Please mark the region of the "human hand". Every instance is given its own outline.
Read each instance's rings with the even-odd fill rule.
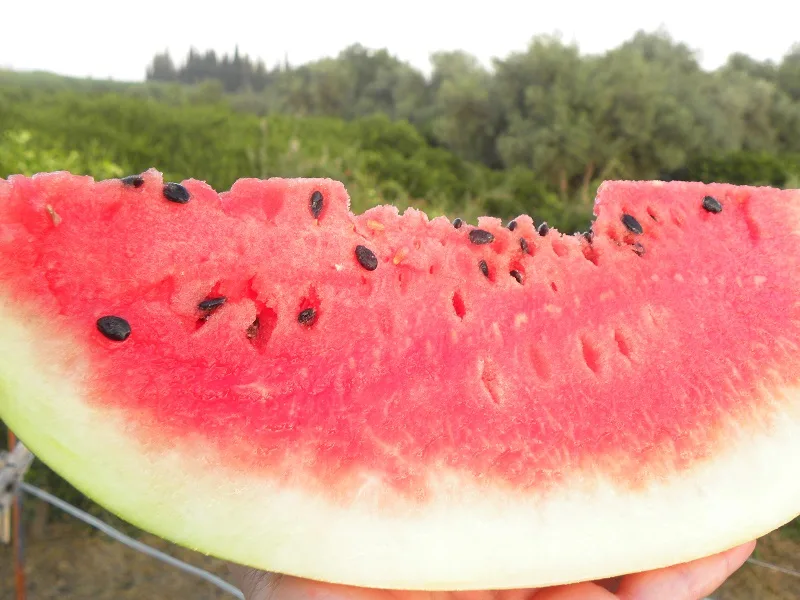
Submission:
[[[445,592],[427,592],[372,589],[330,584],[289,576],[277,575],[233,564],[230,569],[247,600],[701,600],[713,592],[745,562],[755,548],[754,541],[713,556],[674,566],[625,576],[608,581],[580,583],[546,588],[491,591]]]

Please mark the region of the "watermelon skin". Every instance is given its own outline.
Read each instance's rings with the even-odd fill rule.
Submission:
[[[160,173],[148,171],[139,187],[57,173],[0,182],[0,415],[43,460],[94,499],[143,528],[190,547],[251,566],[334,582],[405,589],[492,589],[551,585],[661,567],[720,551],[774,529],[800,513],[800,485],[793,459],[800,457],[799,192],[693,183],[608,182],[599,191],[592,237],[536,234],[532,219],[521,215],[513,231],[488,216],[478,223],[495,238],[485,245],[469,242],[474,227],[381,206],[354,217],[343,185],[329,180],[242,180],[222,195],[197,180],[182,182],[192,198],[184,205],[165,199]],[[95,321],[107,313],[126,317],[133,333],[122,343],[99,334]],[[379,261],[374,271],[359,265],[355,247],[370,247]],[[197,303],[222,294],[228,299],[204,320]],[[309,208],[313,191],[321,191],[325,202],[316,219]],[[720,214],[701,208],[706,195],[722,202]],[[622,214],[633,215],[643,233],[626,228]],[[309,307],[315,310],[311,325],[298,321]]]

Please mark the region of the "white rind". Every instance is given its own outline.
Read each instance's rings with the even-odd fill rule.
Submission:
[[[538,499],[529,492],[524,496],[501,489],[480,488],[457,472],[431,473],[435,499],[418,509],[381,511],[365,485],[348,506],[333,505],[323,497],[277,487],[268,481],[224,469],[224,458],[203,453],[203,445],[175,447],[171,453],[145,451],[134,439],[130,418],[91,408],[81,399],[81,363],[74,363],[68,375],[45,359],[59,342],[44,340],[0,301],[0,415],[43,461],[102,504],[141,527],[186,546],[243,564],[322,580],[377,587],[436,590],[522,588],[586,580],[651,569],[704,556],[755,538],[785,523],[800,512],[800,479],[796,473],[800,454],[800,390],[787,388],[770,425],[740,431],[730,450],[678,478],[656,482],[641,492],[626,491],[603,478],[567,480],[562,488]]]

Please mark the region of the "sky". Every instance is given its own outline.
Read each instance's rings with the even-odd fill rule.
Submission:
[[[287,57],[293,65],[336,54],[350,44],[359,43],[370,48],[384,48],[427,73],[430,69],[429,55],[437,50],[466,50],[488,65],[493,57],[503,57],[514,51],[524,50],[533,35],[559,33],[564,41],[577,43],[583,53],[601,53],[629,39],[638,30],[654,31],[662,28],[697,51],[703,67],[718,68],[732,52],[743,52],[759,59],[779,60],[800,38],[800,2],[768,0],[742,4],[741,10],[725,0],[673,0],[655,3],[630,0],[550,0],[546,2],[519,0],[494,0],[477,3],[452,0],[405,0],[394,3],[364,0],[282,0],[217,0],[201,10],[201,2],[166,0],[138,0],[131,2],[84,0],[2,0],[3,33],[0,37],[0,68],[44,70],[73,76],[141,81],[152,56],[167,49],[179,63],[191,47],[231,54],[238,43],[241,52],[272,66]]]

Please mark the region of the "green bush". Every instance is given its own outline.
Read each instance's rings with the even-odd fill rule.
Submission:
[[[328,176],[345,182],[358,212],[386,200],[403,206],[416,205],[434,214],[480,214],[496,207],[504,218],[510,215],[515,203],[501,202],[487,206],[482,199],[489,195],[507,196],[506,188],[519,187],[515,182],[503,183],[504,172],[493,172],[483,165],[467,162],[445,149],[432,147],[412,124],[378,115],[352,121],[320,117],[302,118],[271,114],[264,117],[238,112],[220,100],[213,89],[158,85],[135,87],[57,85],[47,80],[43,91],[31,85],[12,85],[0,76],[0,130],[29,132],[36,144],[50,149],[53,162],[39,161],[41,170],[65,169],[84,172],[101,159],[135,173],[155,166],[173,181],[191,177],[203,179],[218,190],[228,189],[239,177],[300,176]],[[8,160],[2,166],[5,173],[24,171],[23,167]],[[551,210],[548,217],[555,226],[563,225],[556,210]],[[530,198],[550,200],[548,195],[537,190]],[[77,164],[82,159],[92,164]]]
[[[69,150],[55,145],[48,145],[40,138],[35,138],[29,131],[7,131],[0,138],[0,178],[13,174],[33,175],[38,172],[65,170],[77,174],[90,175],[98,179],[121,177],[127,172],[123,167],[109,160],[103,155],[102,148],[96,143],[88,145],[85,152],[81,153],[73,149]]]
[[[766,185],[776,187],[785,187],[793,173],[793,167],[798,163],[790,157],[782,157],[769,154],[743,151],[739,151],[717,156],[695,157],[688,160],[684,166],[676,171],[668,174],[666,178],[672,179],[707,182],[722,182],[740,185]]]

